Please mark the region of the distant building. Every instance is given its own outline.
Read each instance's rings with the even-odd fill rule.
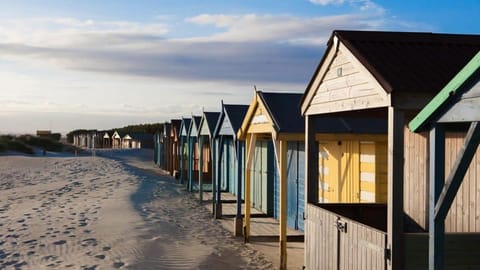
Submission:
[[[153,140],[153,135],[149,134],[139,133],[134,133],[130,134],[126,133],[119,133],[117,130],[112,133],[107,131],[87,130],[82,130],[73,135],[73,144],[78,147],[90,149],[105,148],[120,149],[124,149],[141,148],[145,141]]]
[[[36,133],[37,136],[40,137],[48,137],[52,134],[51,130],[37,130]]]

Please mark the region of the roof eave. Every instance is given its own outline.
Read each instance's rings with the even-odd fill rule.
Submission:
[[[452,97],[455,93],[480,67],[480,52],[478,52],[455,76],[452,80],[448,83],[443,88],[415,117],[415,118],[410,121],[409,125],[409,129],[413,132],[420,132],[424,130],[428,122],[437,111],[446,103],[448,99]]]

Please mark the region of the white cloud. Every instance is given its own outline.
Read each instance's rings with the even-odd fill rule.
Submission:
[[[326,6],[324,5],[338,4],[342,4],[346,1],[344,0],[310,0],[311,3]]]

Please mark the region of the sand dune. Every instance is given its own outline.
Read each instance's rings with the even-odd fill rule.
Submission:
[[[107,158],[95,157],[40,158],[17,156],[0,156],[0,269],[270,269],[274,266],[260,253],[243,244],[220,226],[219,222],[212,219],[210,213],[169,176],[160,175],[145,155],[145,151],[109,153]]]

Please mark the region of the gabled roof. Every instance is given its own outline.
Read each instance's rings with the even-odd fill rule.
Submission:
[[[347,31],[335,30],[328,41],[328,47],[307,88],[304,99],[307,97],[307,92],[311,89],[317,74],[321,66],[330,63],[325,63],[327,54],[336,44],[335,40],[342,42],[376,79],[387,93],[399,91],[411,93],[421,92],[434,94],[451,80],[458,72],[480,49],[480,35],[469,35],[399,32],[359,31]],[[311,101],[303,100],[302,103]]]
[[[220,113],[219,118],[215,127],[214,136],[217,137],[221,131],[224,120],[225,121],[226,117],[231,126],[231,132],[236,139],[238,130],[239,130],[247,112],[249,107],[248,105],[232,104],[224,104],[222,100],[222,109]]]
[[[413,92],[422,91],[435,93],[451,80],[457,73],[480,49],[480,35],[468,35],[398,32],[356,31],[335,31],[332,36],[337,36],[376,78],[386,91],[406,91]]]
[[[270,92],[270,93],[259,91],[257,93],[264,104],[270,115],[275,124],[276,132],[295,133],[304,133],[304,120],[301,115],[300,108],[300,102],[303,94],[297,93],[286,93],[280,92],[274,93]]]
[[[274,136],[278,135],[279,133],[300,134],[304,134],[304,120],[300,113],[300,108],[299,103],[303,95],[299,93],[287,93],[283,92],[267,93],[260,91],[255,91],[255,95],[242,122],[240,129],[238,130],[237,135],[240,139],[244,139],[251,125],[256,123],[256,121],[267,122],[272,125],[273,130],[271,130]],[[261,115],[255,116],[256,111],[259,109],[259,106],[265,108],[267,115]],[[257,117],[264,117],[267,119],[256,120]]]
[[[235,133],[240,129],[243,120],[248,110],[249,105],[238,105],[226,104],[225,103],[224,108],[225,113],[229,120]]]
[[[172,130],[174,130],[176,135],[178,136],[180,132],[180,128],[181,126],[182,120],[178,119],[172,119],[171,122]]]
[[[190,128],[191,118],[182,118],[182,121],[180,127],[179,135],[182,135],[180,134],[183,127],[184,129],[185,127],[185,129],[188,135],[189,126]]]
[[[198,133],[200,133],[200,127],[206,124],[209,132],[212,137],[215,130],[215,127],[217,123],[220,113],[218,112],[204,112],[199,125],[198,129]]]
[[[201,116],[192,116],[192,120],[194,121],[190,121],[190,124],[188,128],[188,133],[187,131],[188,136],[196,137],[198,135],[196,134],[191,134],[192,130],[195,124],[195,128],[197,128],[197,131],[201,120]]]
[[[416,132],[420,131],[435,115],[436,113],[440,111],[442,107],[446,106],[449,100],[453,100],[458,93],[462,87],[472,76],[479,75],[480,67],[480,50],[457,75],[431,100],[413,120],[409,123],[409,127],[411,131]]]

